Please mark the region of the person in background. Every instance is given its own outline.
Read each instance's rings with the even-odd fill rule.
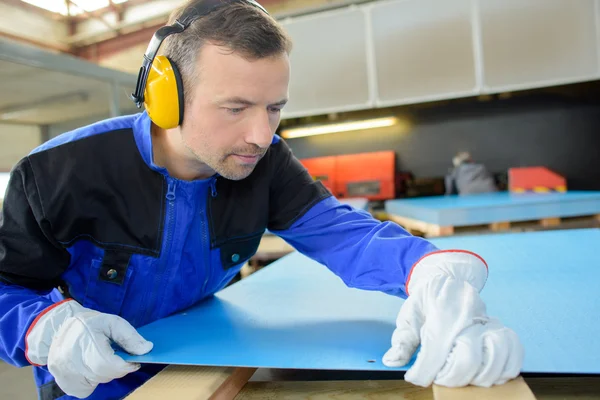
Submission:
[[[495,192],[498,190],[493,176],[483,164],[474,162],[469,152],[459,152],[453,159],[454,168],[446,175],[445,179],[446,195],[457,194],[471,194]]]

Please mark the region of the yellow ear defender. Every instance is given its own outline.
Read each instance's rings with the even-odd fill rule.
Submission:
[[[175,63],[165,56],[157,56],[160,46],[165,39],[172,34],[183,32],[194,21],[216,9],[224,5],[241,1],[252,5],[267,13],[263,7],[253,0],[204,0],[194,2],[183,11],[181,15],[173,24],[162,27],[154,34],[143,57],[143,63],[139,72],[135,90],[131,97],[138,108],[144,107],[153,123],[164,129],[170,129],[178,126],[183,122],[184,108],[184,95],[181,75]]]
[[[182,80],[178,68],[167,57],[162,55],[156,57],[153,62],[148,77],[145,90],[145,99],[144,104],[149,117],[157,125],[162,128],[167,129],[173,128],[179,126],[183,119],[184,101]]]

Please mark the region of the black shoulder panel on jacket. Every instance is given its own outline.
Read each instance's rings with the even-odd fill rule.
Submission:
[[[146,165],[139,152],[131,129],[121,129],[92,136],[64,144],[29,156],[33,174],[37,183],[43,213],[51,225],[53,237],[66,248],[79,239],[91,241],[102,248],[158,256],[161,247],[165,185],[164,177]]]
[[[44,217],[35,180],[34,179],[29,161],[26,157],[14,167],[8,185],[0,219],[0,281],[37,290],[50,290],[60,284],[60,276],[68,267],[70,260],[70,255],[62,245],[54,240],[51,230],[51,222]]]
[[[270,160],[272,164],[271,168],[273,175],[269,192],[270,193],[269,230],[283,230],[288,229],[311,208],[320,201],[332,195],[323,185],[320,181],[315,181],[310,175],[306,169],[294,155],[289,147],[284,141],[280,139]]]

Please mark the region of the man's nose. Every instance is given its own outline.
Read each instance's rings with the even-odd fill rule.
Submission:
[[[268,112],[264,111],[265,112],[258,112],[256,116],[252,119],[251,125],[246,138],[246,143],[253,144],[261,148],[267,148],[271,144],[273,136],[273,132],[271,128]]]

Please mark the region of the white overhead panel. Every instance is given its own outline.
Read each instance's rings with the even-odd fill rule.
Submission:
[[[483,63],[486,91],[492,92],[554,85],[598,78],[598,56],[595,0],[480,0],[479,4],[481,24],[481,35],[483,50]]]
[[[476,79],[473,39],[471,20],[472,12],[472,0],[422,0],[420,1],[396,1],[381,3],[374,3],[370,8],[370,13],[377,81],[378,106],[405,104],[454,97],[468,96],[479,92],[480,86]]]
[[[135,85],[135,75],[107,69],[71,56],[54,54],[33,47],[19,45],[6,41],[0,40],[0,122],[7,122],[44,125],[101,115],[118,115],[134,110],[133,104],[128,97]]]
[[[363,10],[353,7],[339,11],[335,11],[283,21],[284,26],[294,43],[291,59],[290,101],[282,115],[287,118],[292,117],[368,108],[374,104],[370,94],[366,48],[366,18]]]

